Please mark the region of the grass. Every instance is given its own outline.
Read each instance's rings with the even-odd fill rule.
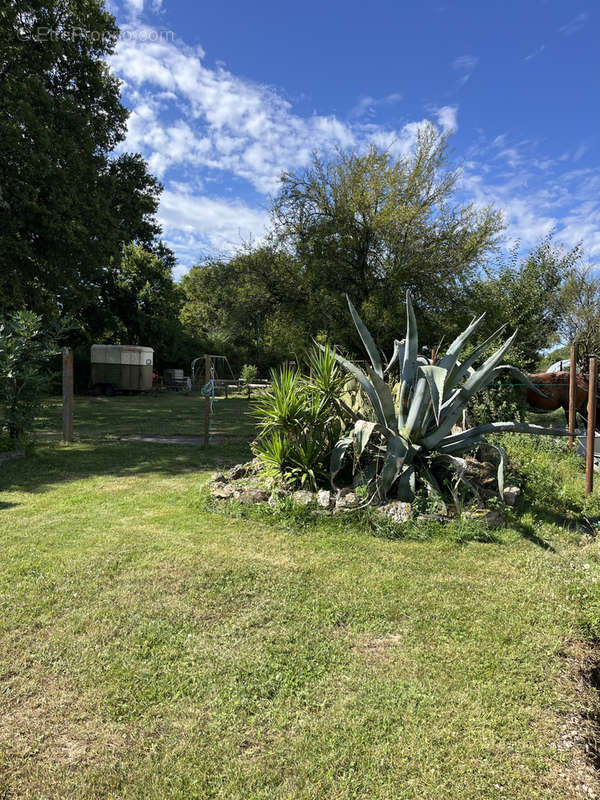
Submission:
[[[106,798],[262,800],[345,798],[560,800],[585,796],[571,750],[557,747],[564,727],[583,721],[595,704],[595,691],[578,683],[573,653],[600,630],[600,559],[595,539],[579,530],[585,517],[599,513],[597,497],[584,501],[580,460],[546,445],[506,436],[505,445],[527,478],[527,500],[493,541],[480,542],[473,524],[409,526],[404,539],[392,539],[348,516],[329,521],[282,513],[270,516],[233,508],[230,513],[211,513],[200,490],[214,471],[248,457],[247,444],[233,440],[208,449],[108,440],[107,433],[197,433],[199,399],[170,394],[166,397],[77,400],[77,443],[66,448],[51,439],[59,424],[54,401],[39,425],[46,438],[32,457],[4,464],[0,478],[3,551],[0,566],[0,797],[83,800]],[[224,432],[252,435],[243,400],[218,401],[215,423]]]
[[[82,441],[109,438],[133,434],[203,435],[205,399],[197,394],[165,392],[158,394],[131,396],[120,395],[112,398],[79,396],[75,400],[74,429],[76,438]],[[216,398],[214,404],[214,414],[211,421],[211,435],[224,436],[253,436],[254,424],[248,413],[248,400],[237,396],[227,400]],[[48,401],[37,423],[38,434],[45,439],[60,440],[62,399],[55,396]]]

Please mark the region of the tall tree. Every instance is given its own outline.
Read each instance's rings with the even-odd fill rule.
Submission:
[[[580,365],[587,370],[589,356],[600,354],[600,279],[594,266],[590,264],[585,268],[571,271],[565,283],[562,295],[562,313],[560,321],[560,331],[563,341],[567,344],[577,344]]]
[[[118,35],[114,17],[107,13],[101,0],[6,0],[0,9],[0,301],[5,308],[27,307],[50,315],[55,310],[76,312],[97,294],[111,265],[120,262],[122,244],[134,240],[148,245],[160,230],[154,219],[161,187],[139,156],[125,155],[112,159],[109,154],[124,137],[127,112],[120,100],[119,82],[109,71],[104,59],[113,52]]]
[[[574,272],[580,256],[579,248],[568,250],[554,244],[549,236],[524,256],[520,255],[518,244],[514,247],[508,258],[480,275],[469,288],[468,298],[471,311],[478,315],[485,312],[486,318],[479,337],[485,338],[505,322],[511,330],[518,328],[518,335],[511,352],[511,361],[527,369],[533,369],[539,359],[540,352],[557,342],[563,321],[565,284]]]
[[[235,356],[240,365],[245,362],[255,363],[263,370],[282,359],[291,357],[306,346],[310,328],[306,321],[307,311],[306,298],[298,263],[286,253],[268,244],[243,251],[228,260],[215,260],[194,267],[181,280],[186,299],[180,316],[187,331],[199,336],[207,338],[228,355]]]
[[[129,244],[124,247],[123,255],[119,263],[106,273],[99,297],[98,302],[84,309],[87,331],[94,341],[145,345],[154,347],[157,363],[163,364],[171,361],[179,346],[182,333],[179,315],[183,299],[183,293],[179,285],[174,282],[172,274],[175,259],[173,253],[161,243],[153,252],[139,245]]]
[[[271,207],[275,230],[281,242],[303,266],[313,330],[329,330],[334,341],[355,350],[359,343],[349,322],[343,294],[348,293],[378,341],[389,341],[404,328],[404,294],[410,288],[419,311],[426,344],[434,345],[441,333],[452,333],[457,326],[464,289],[495,246],[503,224],[498,211],[453,203],[459,172],[448,169],[448,138],[429,125],[420,130],[414,153],[397,158],[372,146],[366,154],[340,152],[328,162],[315,155],[311,167],[299,174],[284,173],[280,191]]]

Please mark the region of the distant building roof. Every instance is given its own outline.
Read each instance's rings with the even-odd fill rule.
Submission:
[[[563,360],[556,362],[546,369],[546,372],[557,372],[565,370],[570,367],[570,359],[563,359]]]

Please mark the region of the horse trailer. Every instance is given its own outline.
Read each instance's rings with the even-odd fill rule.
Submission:
[[[97,344],[91,346],[91,392],[113,395],[119,392],[147,392],[152,390],[153,370],[153,348],[129,345],[105,345]]]

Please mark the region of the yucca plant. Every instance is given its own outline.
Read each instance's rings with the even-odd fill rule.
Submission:
[[[329,348],[310,353],[308,357],[309,374],[303,374],[299,370],[286,367],[271,372],[271,388],[261,393],[253,405],[252,414],[258,418],[259,435],[253,446],[254,451],[263,464],[267,474],[290,486],[308,487],[315,489],[326,483],[331,452],[340,434],[341,427],[338,396],[345,377],[337,362],[335,353]]]
[[[460,356],[465,344],[483,322],[484,315],[475,320],[451,343],[446,352],[434,361],[419,353],[417,324],[409,292],[406,298],[407,320],[406,339],[394,342],[393,356],[384,370],[377,346],[348,297],[349,309],[371,364],[366,372],[339,354],[335,355],[340,365],[358,381],[373,410],[374,420],[357,419],[350,433],[339,439],[332,453],[330,468],[332,485],[346,455],[352,448],[355,464],[360,464],[366,452],[374,456],[377,466],[373,483],[373,496],[383,501],[393,489],[401,500],[413,501],[418,481],[426,485],[429,490],[441,496],[440,483],[436,476],[440,469],[454,471],[453,481],[466,481],[466,462],[459,456],[485,441],[485,434],[506,431],[563,436],[567,431],[514,421],[488,423],[457,433],[451,433],[469,400],[502,372],[508,372],[525,386],[539,391],[519,369],[499,364],[515,339],[516,331],[480,366],[475,366],[493,340],[504,331],[504,325],[462,360]],[[385,375],[396,366],[399,372],[400,387],[395,401]],[[502,496],[504,458],[501,450],[497,485]]]

